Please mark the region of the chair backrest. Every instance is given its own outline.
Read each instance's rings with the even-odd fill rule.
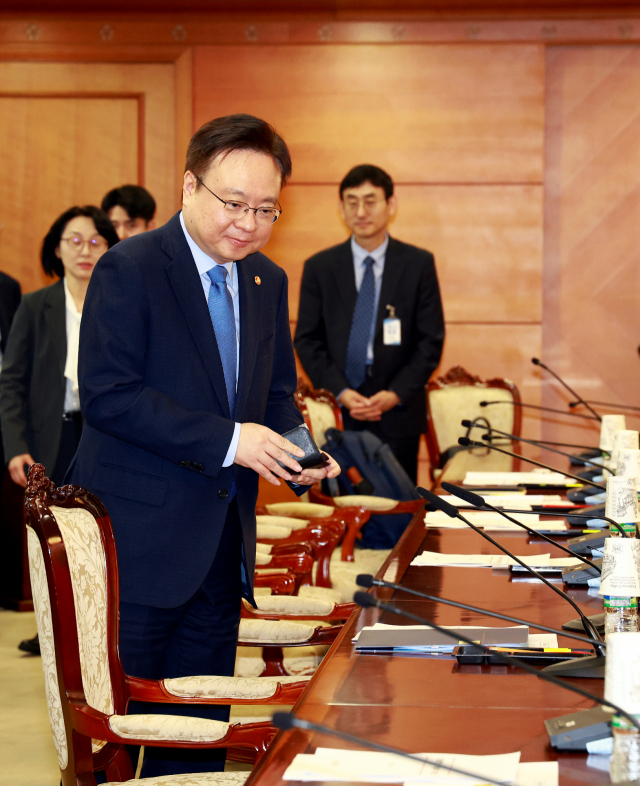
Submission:
[[[521,428],[520,393],[514,383],[505,379],[492,379],[484,382],[478,377],[473,376],[460,366],[454,366],[444,376],[430,382],[427,387],[428,428],[426,438],[430,461],[432,468],[442,468],[455,452],[459,437],[467,436],[467,429],[460,424],[463,419],[474,420],[499,430],[519,436]],[[489,471],[509,471],[515,464],[510,457],[495,451],[481,450],[473,451],[468,461],[474,468]],[[480,439],[481,430],[474,430],[470,435],[471,439]],[[479,406],[482,401],[499,402],[485,407]],[[516,445],[514,451],[509,442],[505,448],[519,453]]]
[[[318,447],[322,447],[326,443],[325,433],[327,429],[334,428],[343,429],[343,422],[341,409],[334,395],[325,389],[314,390],[301,379],[299,379],[297,389],[294,395],[295,404],[302,414],[306,424],[310,430]]]
[[[30,573],[42,658],[49,715],[63,780],[67,782],[65,770],[72,767],[79,756],[85,759],[105,745],[72,733],[68,692],[85,701],[89,706],[107,715],[125,713],[124,680],[117,649],[118,628],[117,623],[118,595],[116,551],[111,525],[104,507],[93,495],[75,486],[68,486],[58,489],[45,477],[42,465],[35,464],[30,469],[25,498]]]

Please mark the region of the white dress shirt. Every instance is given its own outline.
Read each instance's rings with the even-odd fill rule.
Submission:
[[[64,283],[67,349],[64,373],[66,385],[65,390],[64,413],[80,411],[80,406],[78,376],[78,360],[80,327],[82,312],[78,311],[74,300],[71,294],[66,277],[62,279]]]
[[[208,299],[211,281],[207,273],[218,263],[202,251],[187,231],[181,211],[180,221],[185,237],[193,256],[203,288],[205,298],[208,307]],[[238,279],[237,271],[235,262],[230,262],[223,265],[227,271],[227,286],[232,298],[234,312],[236,333],[236,346],[237,350],[236,359],[236,389],[238,378],[240,359],[239,347],[240,331],[240,325]],[[227,467],[233,464],[239,443],[241,424],[235,423],[234,433],[222,466]]]

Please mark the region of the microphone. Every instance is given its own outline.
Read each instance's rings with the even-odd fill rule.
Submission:
[[[463,517],[457,508],[426,489],[417,487],[418,493],[452,518],[458,518],[483,537],[518,563],[526,570],[540,580],[557,594],[568,602],[576,611],[582,622],[587,637],[603,642],[595,627],[578,606],[568,595],[552,584],[530,566],[525,563],[488,535],[474,525],[467,519]],[[595,655],[589,658],[585,666],[588,670],[597,672],[592,676],[602,677],[604,672],[597,673],[604,669],[604,654],[602,648],[598,645],[594,645]],[[570,660],[572,671],[576,664]],[[583,674],[579,673],[578,676],[591,676],[590,674]]]
[[[491,401],[483,401],[479,402],[479,407],[485,407],[490,405],[505,404],[543,411],[585,419],[594,420],[599,420],[599,418],[574,412],[569,412],[562,410],[520,402],[505,400],[493,400]]]
[[[553,628],[524,620],[455,601],[427,594],[398,584],[375,578],[369,574],[359,574],[356,578],[356,585],[366,588],[382,587],[404,592],[426,600],[442,603],[446,605],[478,613],[515,624],[524,625],[548,632],[572,638],[584,644],[589,643],[604,646],[606,645],[602,642],[574,634],[569,635],[566,631]]]
[[[443,481],[441,485],[444,490],[465,501],[477,508],[486,508],[499,514],[509,521],[515,524],[526,531],[531,535],[542,539],[566,553],[573,558],[578,560],[595,569],[601,574],[601,569],[585,557],[570,551],[570,549],[554,541],[546,535],[535,530],[506,514],[511,512],[516,513],[521,512],[511,510],[503,511],[484,501],[482,497]],[[539,515],[536,511],[522,511],[526,514]],[[546,514],[549,516],[557,517],[557,514]]]
[[[520,514],[531,514],[547,516],[558,517],[558,513],[552,513],[533,511],[525,511],[514,509],[499,509],[490,504],[482,497],[467,489],[443,481],[441,485],[443,489],[476,507],[480,507],[485,506],[498,513],[502,512]],[[628,534],[620,524],[612,519],[604,516],[598,516],[603,520],[616,527],[623,537],[628,537]],[[594,515],[572,513],[571,515],[576,518],[581,518],[589,520],[593,519]],[[560,544],[550,541],[555,545],[561,548]],[[519,522],[515,521],[514,523],[524,526]],[[540,535],[534,530],[535,535]]]
[[[281,730],[286,731],[296,728],[328,735],[347,742],[355,744],[374,751],[388,753],[417,762],[424,766],[425,764],[470,778],[475,782],[490,783],[496,786],[504,786],[504,781],[497,781],[485,775],[480,775],[436,761],[418,756],[399,749],[366,740],[362,738],[343,732],[338,731],[326,726],[298,718],[293,713],[281,712],[274,712],[271,721],[272,725]],[[365,593],[355,593],[367,597]],[[514,782],[513,786],[518,786]]]
[[[551,447],[546,447],[547,443],[543,443],[527,439],[501,431],[490,426],[478,425],[468,420],[462,420],[461,425],[468,429],[474,428],[484,428],[488,433],[482,435],[482,439],[488,441],[492,439],[491,433],[493,433],[498,434],[512,441],[517,441],[532,445],[536,447],[540,447],[548,451],[561,455],[570,459],[574,457],[570,454]],[[587,459],[582,459],[585,464],[590,464],[600,470],[602,470],[602,465]]]
[[[596,401],[592,400],[587,401],[579,401],[569,402],[568,406],[571,408],[577,407],[583,403],[587,403],[602,406],[610,409],[627,410],[636,412],[640,412],[640,407],[609,402]]]
[[[498,451],[514,458],[519,459],[539,467],[550,470],[554,472],[560,471],[548,465],[541,463],[529,458],[519,455],[485,442],[476,442],[461,436],[458,440],[458,444],[465,447],[480,447],[487,448]],[[562,472],[562,474],[579,482],[581,486],[588,485],[606,491],[606,486],[593,482],[585,483],[584,479],[567,472]]]
[[[426,625],[456,641],[462,641],[477,648],[485,654],[494,654],[488,647],[473,641],[460,633],[459,629],[454,631],[442,627],[431,621],[388,603],[379,600],[372,595],[364,592],[356,592],[353,599],[356,603],[364,608],[375,607],[383,611],[399,615],[419,624]],[[632,725],[640,730],[640,722],[633,716],[607,700],[568,683],[564,680],[557,678],[546,672],[546,668],[540,671],[534,667],[500,651],[499,656],[507,664],[521,669],[541,679],[590,699],[603,706],[611,707],[618,714],[629,720]]]
[[[576,392],[552,370],[536,357],[532,358],[532,363],[544,369],[560,382],[561,385],[568,391],[594,415],[598,421],[602,420],[601,416]]]

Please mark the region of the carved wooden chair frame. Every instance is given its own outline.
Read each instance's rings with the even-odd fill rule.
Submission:
[[[441,469],[441,458],[442,452],[438,443],[436,432],[429,406],[429,395],[430,391],[445,389],[451,386],[484,388],[488,391],[493,388],[509,391],[516,405],[513,408],[513,422],[512,433],[517,436],[521,434],[522,420],[522,411],[518,405],[521,401],[520,393],[515,383],[507,379],[497,378],[484,381],[479,377],[472,375],[459,365],[454,365],[444,375],[429,382],[426,389],[427,405],[427,431],[425,436],[430,463],[432,469]],[[517,442],[513,448],[509,447],[512,452],[519,453],[519,447]],[[514,468],[518,469],[519,461],[515,460]]]
[[[94,771],[106,770],[109,780],[127,780],[134,776],[125,745],[136,745],[187,748],[236,747],[261,756],[277,732],[269,723],[260,722],[231,726],[226,736],[217,742],[175,741],[123,738],[110,728],[107,715],[89,706],[85,695],[81,669],[75,605],[70,571],[64,541],[51,507],[78,508],[88,511],[97,522],[104,552],[107,583],[107,640],[109,672],[113,695],[114,713],[124,715],[131,700],[176,704],[221,704],[225,705],[290,704],[296,701],[307,682],[279,684],[275,693],[268,699],[190,698],[178,697],[168,692],[160,681],[130,676],[124,673],[119,655],[119,591],[115,541],[109,515],[99,499],[84,489],[71,485],[56,489],[45,475],[43,466],[35,463],[30,470],[25,496],[26,520],[37,536],[42,551],[50,600],[57,674],[69,755],[69,764],[61,773],[64,786],[95,784]],[[335,637],[337,631],[324,628],[316,637],[321,644]],[[107,744],[95,754],[92,750],[92,739],[105,740]]]

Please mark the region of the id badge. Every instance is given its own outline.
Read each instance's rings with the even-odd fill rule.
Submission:
[[[384,345],[401,345],[401,321],[397,318],[386,318],[383,322],[383,341]]]

